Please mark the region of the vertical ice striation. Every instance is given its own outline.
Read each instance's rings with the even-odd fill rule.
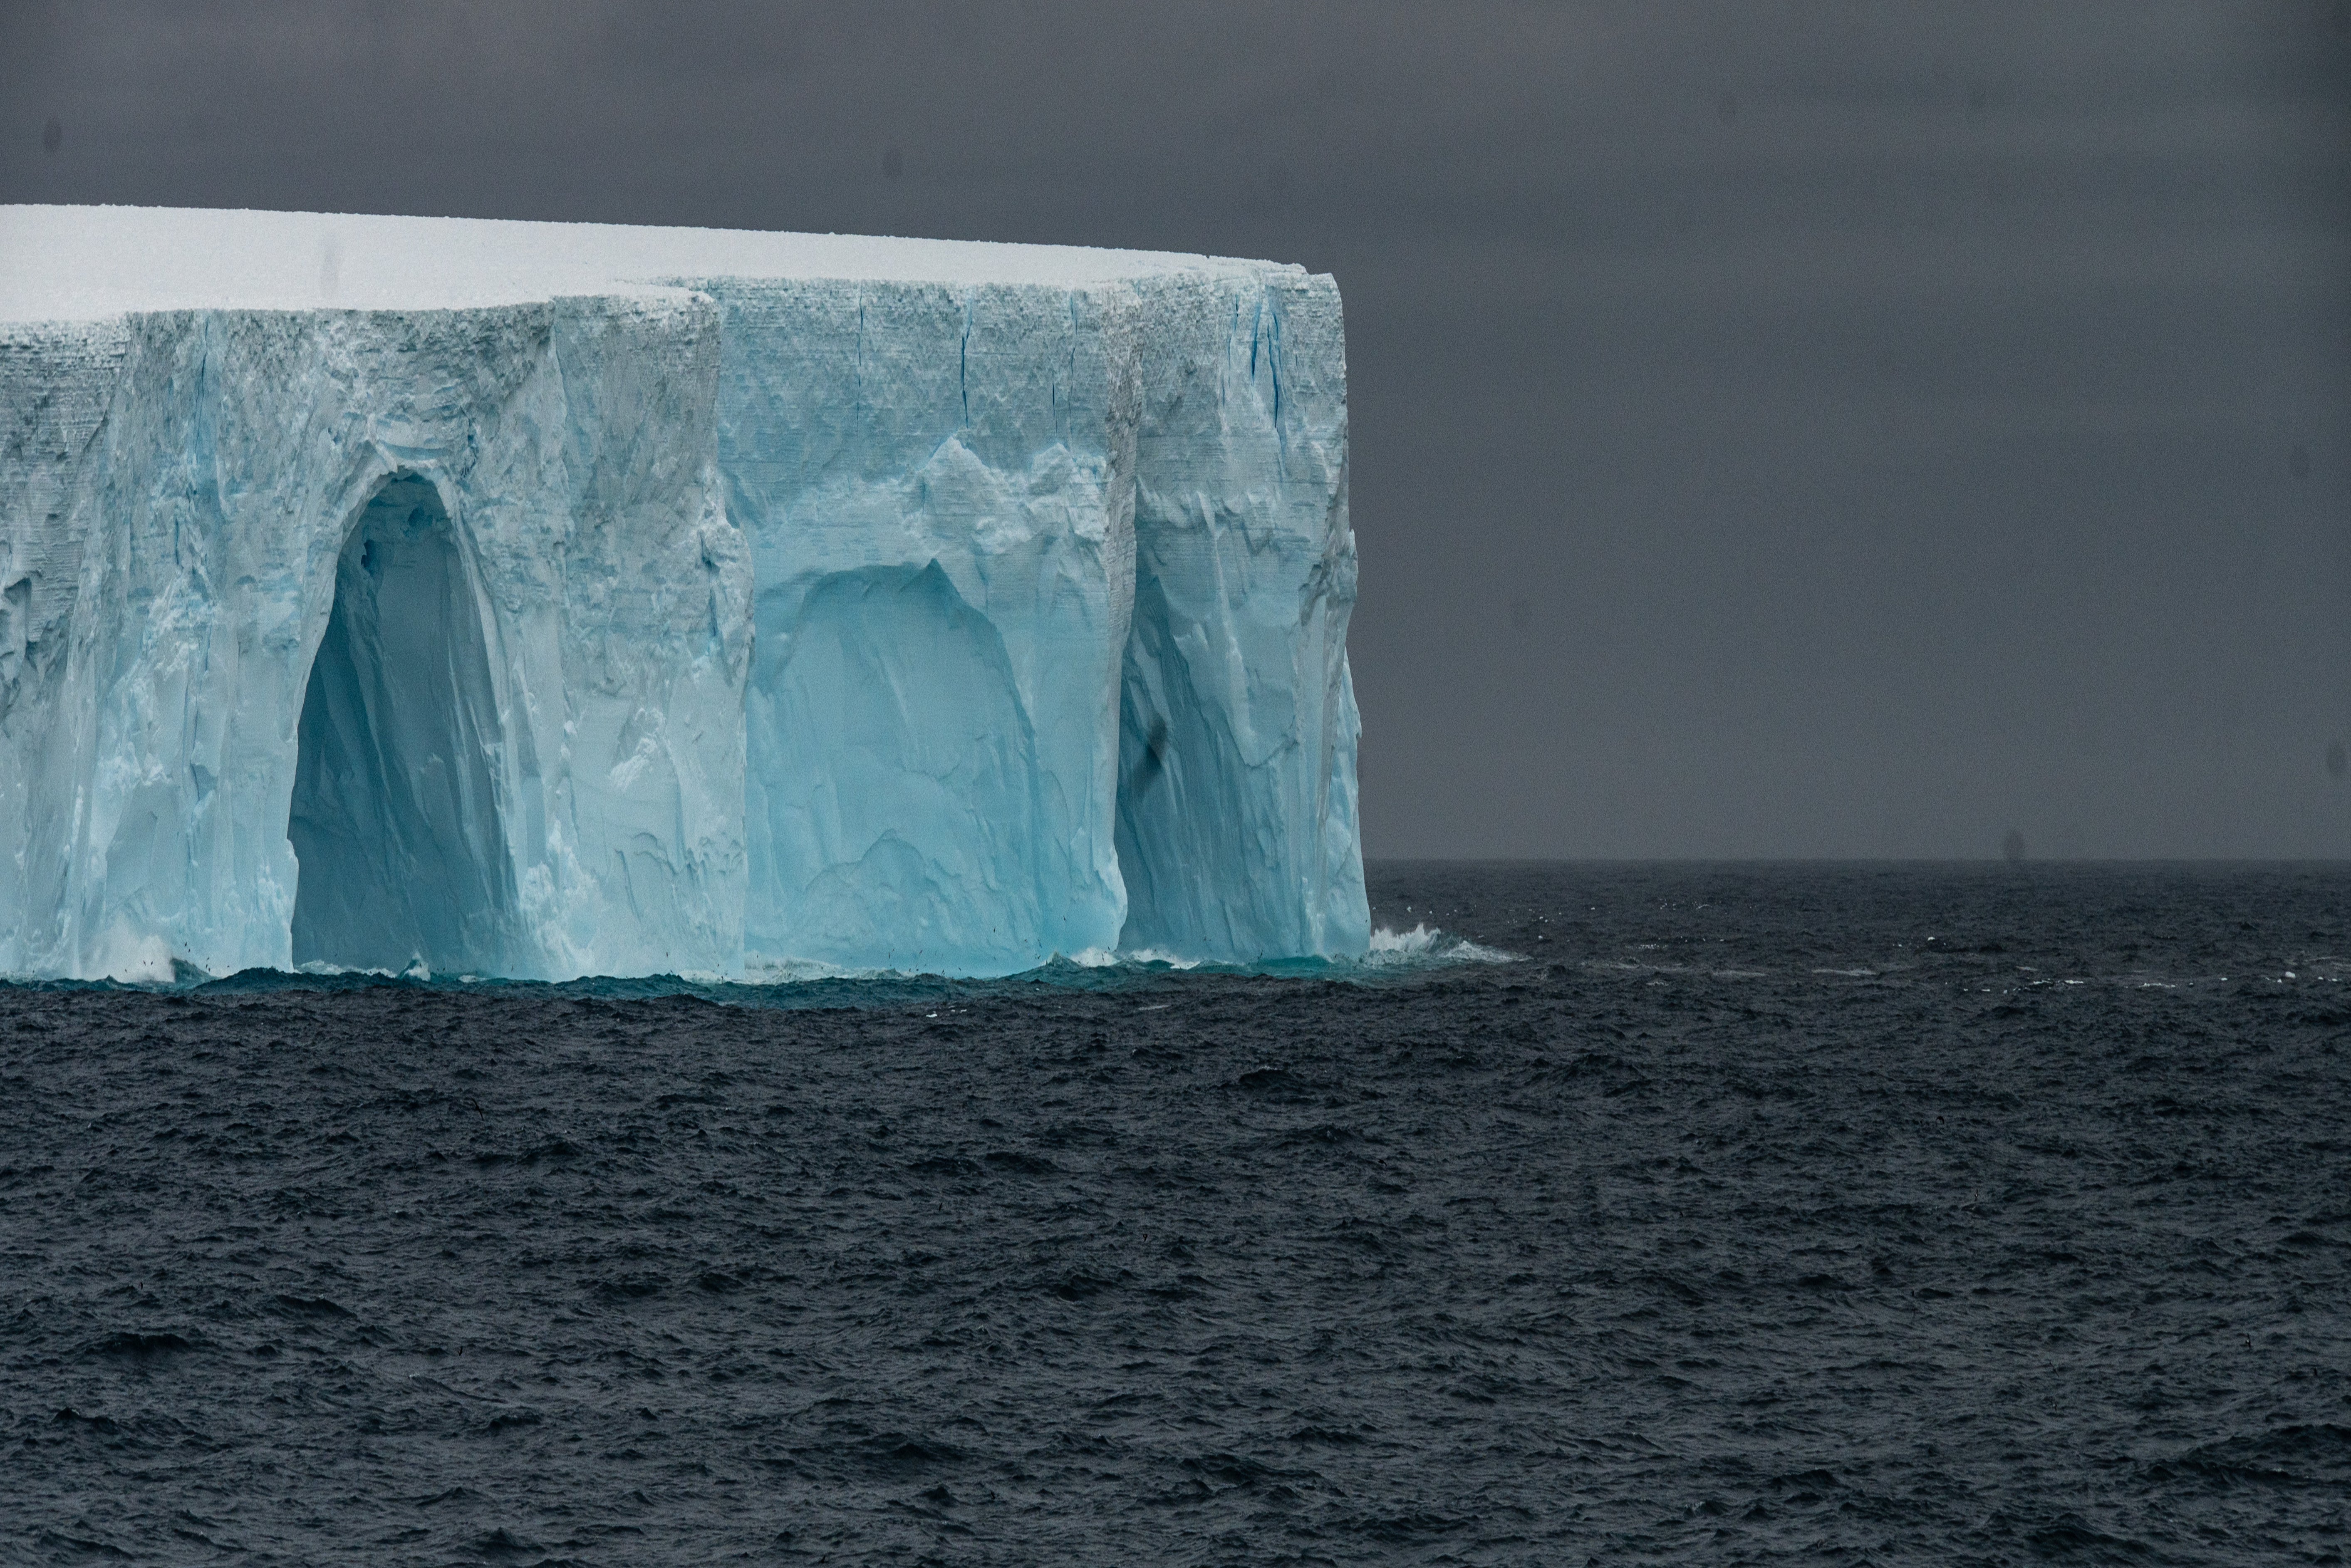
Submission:
[[[1130,900],[1123,943],[1129,949],[1234,961],[1363,953],[1370,935],[1356,821],[1354,761],[1358,724],[1343,642],[1355,592],[1354,545],[1347,517],[1343,336],[1337,292],[1329,278],[1280,271],[1254,277],[1172,282],[1153,290],[1153,355],[1144,390],[1134,511],[1137,559],[1133,629],[1123,660],[1118,847]]]
[[[37,839],[33,806],[56,723],[67,648],[78,592],[83,537],[90,514],[91,465],[83,459],[99,432],[131,338],[126,322],[10,323],[0,327],[0,975],[63,973],[44,937],[56,911],[35,901],[54,896],[52,886],[30,879]]]
[[[1360,953],[1367,935],[1354,809],[1355,718],[1343,643],[1353,595],[1342,319],[1332,281],[1271,264],[1043,247],[290,214],[6,208],[0,213],[0,973],[144,976],[304,963],[531,976],[892,968],[986,975],[1120,948],[1228,961]]]

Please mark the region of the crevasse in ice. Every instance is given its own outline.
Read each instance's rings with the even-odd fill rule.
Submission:
[[[141,978],[308,965],[536,977],[674,973],[757,978],[872,968],[987,975],[1120,951],[1224,961],[1362,954],[1369,936],[1354,810],[1356,721],[1343,640],[1354,593],[1341,304],[1330,278],[1272,264],[1059,247],[312,214],[5,207],[0,232],[0,974]]]

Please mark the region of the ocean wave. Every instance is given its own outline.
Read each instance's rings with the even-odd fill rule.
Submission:
[[[1523,955],[1489,946],[1419,922],[1411,930],[1400,933],[1390,927],[1381,926],[1371,935],[1369,950],[1360,962],[1364,967],[1380,968],[1446,967],[1459,964],[1504,964],[1523,961]]]

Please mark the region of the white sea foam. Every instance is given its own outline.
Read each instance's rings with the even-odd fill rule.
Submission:
[[[1364,962],[1366,967],[1412,967],[1474,963],[1510,963],[1522,961],[1525,956],[1476,943],[1418,922],[1411,930],[1400,933],[1385,925],[1373,931]]]
[[[1198,960],[1186,958],[1155,948],[1145,947],[1120,952],[1117,956],[1117,962],[1141,967],[1163,967],[1178,970],[1186,970],[1198,967]]]

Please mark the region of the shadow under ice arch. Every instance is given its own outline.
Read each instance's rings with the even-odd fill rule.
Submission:
[[[1066,849],[1049,839],[1035,734],[1002,636],[934,559],[921,566],[871,566],[829,574],[803,589],[782,632],[762,642],[747,701],[754,719],[749,791],[758,817],[751,841],[753,873],[772,893],[751,924],[747,944],[757,959],[924,970],[958,967],[1006,973],[1035,964],[1049,911],[1049,889],[1071,883]]]
[[[526,973],[515,874],[498,801],[496,768],[502,738],[480,599],[441,496],[423,477],[403,472],[386,478],[350,528],[338,559],[329,621],[308,676],[298,727],[298,760],[286,831],[300,866],[291,925],[292,961],[358,968]]]

